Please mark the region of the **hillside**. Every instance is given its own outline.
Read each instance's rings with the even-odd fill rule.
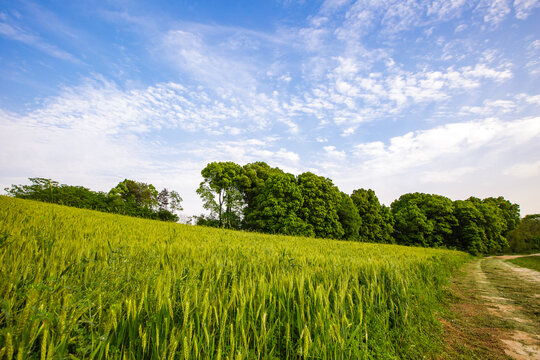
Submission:
[[[2,301],[0,319],[0,358],[123,358],[236,358],[412,358],[435,355],[440,348],[441,327],[434,315],[443,287],[453,270],[469,259],[469,255],[454,251],[284,236],[275,236],[153,221],[10,198],[1,196],[0,201],[0,295]]]

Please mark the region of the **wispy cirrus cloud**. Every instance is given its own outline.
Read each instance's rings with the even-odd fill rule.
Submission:
[[[82,61],[67,51],[61,49],[54,45],[47,42],[40,37],[17,26],[4,22],[0,22],[0,35],[11,40],[20,42],[33,47],[47,54],[56,58],[77,64],[81,64]]]

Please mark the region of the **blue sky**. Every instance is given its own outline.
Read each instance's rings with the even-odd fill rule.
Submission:
[[[0,15],[0,183],[3,187],[37,176],[106,191],[126,177],[177,190],[184,199],[185,215],[202,213],[201,201],[196,194],[202,168],[210,161],[232,161],[242,164],[259,160],[297,174],[308,170],[331,178],[345,193],[360,188],[372,188],[386,205],[404,193],[417,191],[444,195],[454,199],[500,195],[521,205],[523,215],[540,211],[540,0],[483,0],[397,1],[390,0],[268,1],[33,1],[1,0]]]

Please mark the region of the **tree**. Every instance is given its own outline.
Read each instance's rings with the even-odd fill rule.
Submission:
[[[343,239],[358,240],[359,231],[362,221],[357,209],[350,196],[342,192],[340,194],[341,197],[340,202],[338,209],[338,217],[344,231]]]
[[[395,220],[394,233],[397,244],[429,246],[431,247],[448,246],[452,241],[452,230],[458,224],[457,220],[453,214],[453,204],[451,200],[443,196],[418,193],[409,193],[402,196],[391,204],[391,209]]]
[[[431,245],[430,236],[433,231],[433,225],[428,219],[425,213],[414,203],[407,203],[402,206],[395,206],[392,202],[392,212],[395,222],[393,235],[396,240],[396,243],[402,245],[418,245],[426,247]]]
[[[381,204],[381,212],[383,220],[383,242],[388,243],[395,243],[395,240],[393,236],[394,228],[395,221],[392,214],[391,209],[383,204],[382,206]]]
[[[365,242],[370,242],[385,243],[392,242],[391,236],[392,232],[391,217],[388,212],[384,213],[381,205],[374,191],[370,189],[359,189],[352,192],[351,197],[361,220],[359,231],[359,240]]]
[[[507,205],[505,200],[501,198],[489,198],[482,200],[475,197],[471,197],[463,201],[458,200],[454,202],[454,213],[459,223],[453,228],[453,240],[452,245],[459,249],[470,253],[476,255],[501,252],[506,248],[508,244],[504,235],[508,225],[513,223],[513,216],[509,213],[515,211],[515,207]],[[507,210],[514,209],[505,214],[504,210],[505,206]]]
[[[298,185],[303,197],[303,206],[300,212],[300,217],[308,224],[312,226],[316,237],[329,238],[342,238],[344,231],[339,219],[338,210],[341,200],[340,192],[330,179],[318,176],[310,172],[306,172],[298,176]]]
[[[295,235],[314,236],[313,227],[298,216],[301,211],[304,199],[296,180],[293,174],[275,173],[266,180],[263,188],[254,200],[252,209],[247,215],[246,223],[251,224],[251,229],[269,233],[278,233],[290,235]]]
[[[242,169],[240,166],[232,162],[211,162],[201,172],[204,180],[201,182],[197,192],[203,201],[203,207],[211,212],[211,215],[217,218],[220,227],[224,227],[239,228],[241,219],[241,212],[243,205],[242,193],[238,190]]]
[[[152,184],[148,184],[131,180],[125,179],[112,189],[110,190],[109,194],[113,196],[120,196],[126,203],[149,209],[154,209],[159,205],[158,198],[158,192]]]
[[[524,253],[540,251],[540,214],[535,214],[531,215],[528,215],[523,218],[517,228],[509,232],[507,238],[509,245],[508,250],[514,253]]]
[[[177,192],[173,190],[169,192],[165,187],[158,195],[157,198],[159,209],[162,211],[182,211],[183,209],[181,203],[183,200]]]
[[[254,211],[259,208],[259,204],[254,200],[259,197],[258,201],[262,200],[259,196],[265,189],[267,180],[273,175],[284,174],[282,170],[278,168],[273,168],[264,162],[255,162],[253,163],[247,164],[242,167],[241,175],[237,178],[238,190],[242,193],[243,201],[245,205],[243,209],[243,222],[242,227],[246,229],[256,230],[257,225],[250,223],[250,219],[254,218],[250,214]]]
[[[458,221],[458,222],[453,231],[453,241],[451,245],[460,250],[466,251],[474,255],[478,255],[486,252],[486,235],[482,225],[484,221],[482,214],[473,201],[467,200],[458,200],[454,202],[454,213]]]
[[[481,201],[477,198],[471,197],[469,201],[473,202],[482,215],[480,225],[485,233],[484,252],[482,253],[496,253],[500,252],[508,246],[506,239],[503,234],[506,232],[507,224],[503,211],[492,201]]]
[[[517,228],[520,222],[520,208],[518,204],[514,204],[509,201],[504,199],[504,197],[500,196],[496,198],[492,197],[486,198],[481,201],[484,203],[489,203],[494,205],[500,209],[503,217],[506,224],[505,229],[502,235],[506,237],[509,232]]]
[[[169,192],[169,205],[171,210],[174,211],[182,211],[183,209],[184,208],[180,205],[183,200],[179,193],[173,190]]]
[[[158,204],[160,210],[168,210],[169,206],[169,198],[170,194],[168,190],[165,188],[158,194],[157,198]]]

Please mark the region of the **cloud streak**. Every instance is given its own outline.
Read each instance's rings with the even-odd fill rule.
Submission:
[[[48,43],[38,36],[30,33],[14,25],[2,22],[0,24],[0,35],[11,40],[20,42],[33,47],[51,56],[59,59],[77,64],[82,64],[81,60],[66,51],[63,50],[54,45]]]

